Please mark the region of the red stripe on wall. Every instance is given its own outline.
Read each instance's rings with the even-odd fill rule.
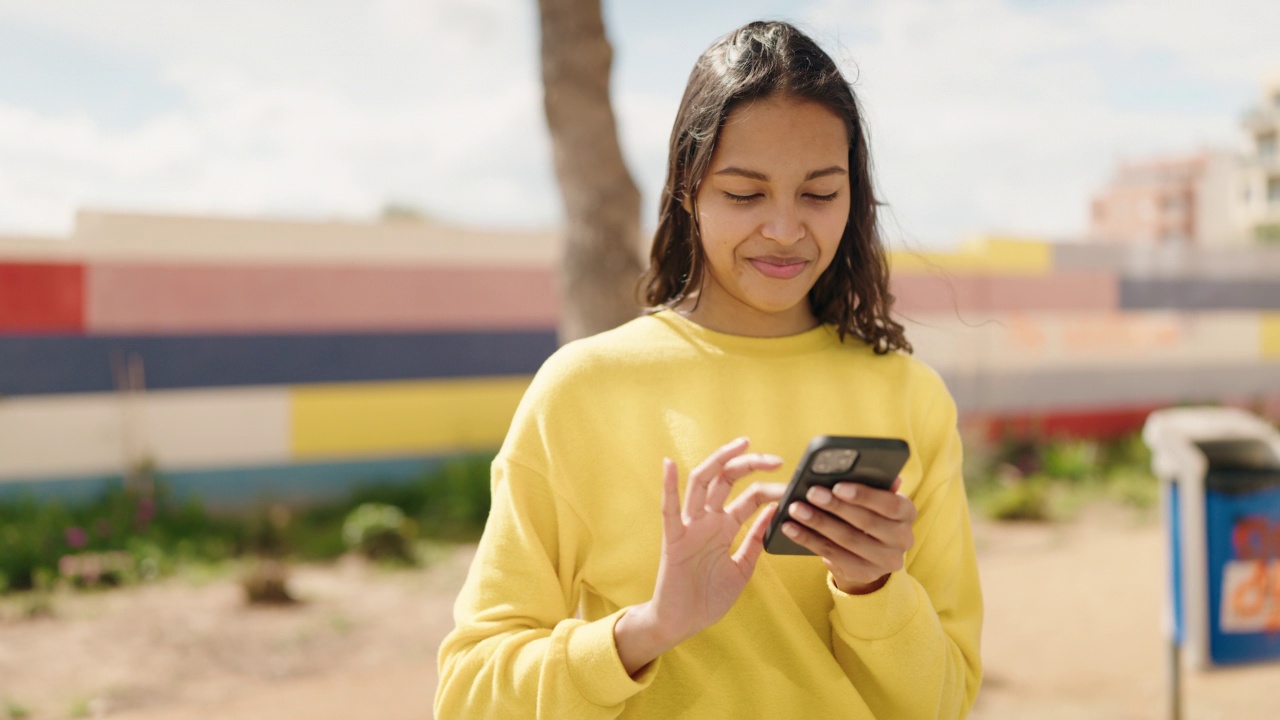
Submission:
[[[105,263],[88,266],[88,328],[91,333],[312,332],[532,329],[555,328],[559,305],[551,268],[411,267],[357,267],[258,265],[214,266]]]
[[[60,264],[0,262],[0,333],[81,333],[84,327],[84,267],[78,264]]]
[[[1066,271],[1039,276],[984,275],[974,276],[948,276],[936,273],[918,274],[899,273],[891,278],[891,289],[896,299],[894,310],[903,313],[947,313],[981,311],[1113,311],[1119,304],[1118,280],[1113,273],[1102,271]]]
[[[1056,411],[976,417],[966,418],[969,423],[978,422],[984,430],[989,441],[995,442],[1005,438],[1060,439],[1110,439],[1124,436],[1141,430],[1149,414],[1162,406],[1132,407],[1096,409],[1081,411]]]

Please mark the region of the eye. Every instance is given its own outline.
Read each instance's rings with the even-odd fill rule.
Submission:
[[[724,192],[724,196],[732,203],[739,204],[746,204],[759,197],[760,197],[760,194],[743,195],[739,195],[727,192]]]
[[[811,194],[807,194],[807,197],[816,201],[825,203],[833,201],[839,195],[838,191],[825,195]]]

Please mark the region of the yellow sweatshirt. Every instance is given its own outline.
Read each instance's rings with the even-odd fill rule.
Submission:
[[[824,327],[785,338],[751,338],[712,332],[667,310],[563,347],[543,365],[522,401],[493,467],[491,513],[467,580],[455,604],[456,626],[440,647],[440,683],[434,706],[438,718],[539,718],[566,720],[601,718],[906,718],[952,718],[966,715],[980,686],[981,593],[961,472],[961,453],[954,402],[936,372],[905,354],[876,355],[863,343]],[[612,629],[625,607],[651,599],[660,558],[662,459],[670,456],[680,465],[683,485],[687,471],[734,437],[749,436],[752,450],[784,457],[784,469],[744,479],[786,482],[810,438],[819,434],[899,437],[913,448],[900,489],[916,504],[915,543],[900,570],[877,592],[853,597],[837,590],[818,557],[763,555],[744,593],[723,619],[630,677],[618,657]]]

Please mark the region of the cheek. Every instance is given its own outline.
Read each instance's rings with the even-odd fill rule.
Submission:
[[[736,248],[745,238],[749,237],[754,226],[747,212],[732,212],[736,209],[701,210],[699,214],[700,230],[704,251],[710,258],[731,256]]]
[[[833,254],[838,247],[841,239],[849,222],[849,207],[847,203],[839,207],[833,207],[816,219],[812,226],[817,240],[825,255]]]

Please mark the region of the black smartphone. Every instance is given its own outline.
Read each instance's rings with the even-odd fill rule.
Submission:
[[[773,554],[796,555],[814,554],[807,549],[791,541],[781,530],[782,523],[790,519],[788,508],[793,501],[803,500],[811,486],[820,485],[830,488],[841,482],[853,482],[884,489],[890,488],[910,456],[909,445],[901,439],[839,436],[818,436],[811,441],[805,451],[765,536],[763,549]]]

